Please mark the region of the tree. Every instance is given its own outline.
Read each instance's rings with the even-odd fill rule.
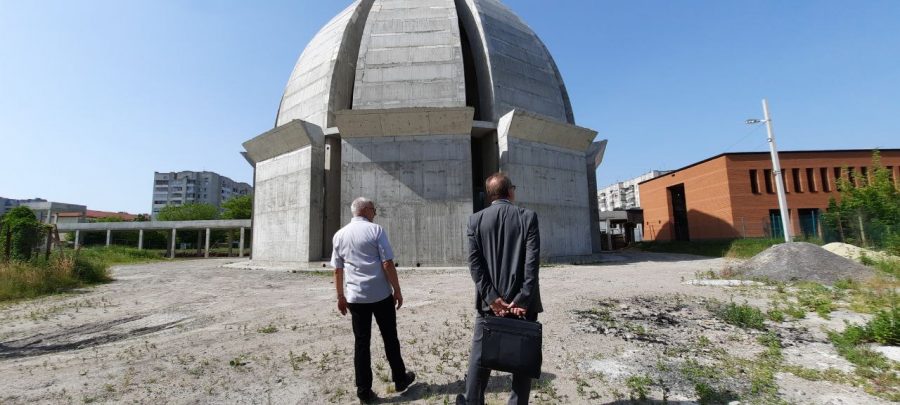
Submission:
[[[250,219],[252,216],[253,196],[249,195],[244,195],[229,199],[223,203],[224,210],[222,214],[222,219]],[[231,256],[233,252],[233,244],[232,242],[237,236],[234,230],[227,231],[228,256]]]
[[[0,222],[0,245],[4,260],[13,260],[26,261],[31,259],[34,248],[40,241],[44,231],[42,224],[38,221],[33,211],[29,207],[20,206],[12,209],[5,214]]]
[[[215,206],[208,204],[189,203],[181,206],[167,206],[161,209],[158,218],[161,221],[181,221],[210,220],[217,219],[218,215],[218,210]]]
[[[876,150],[873,154],[871,172],[871,176],[867,178],[861,177],[845,168],[843,169],[844,175],[838,181],[839,200],[832,198],[823,219],[827,227],[841,236],[843,241],[863,246],[872,246],[896,250],[900,249],[898,242],[900,238],[900,191],[895,186],[890,171],[881,164],[880,152]]]
[[[244,195],[229,199],[222,204],[224,210],[221,216],[222,219],[250,219],[252,214],[253,198],[251,195]]]

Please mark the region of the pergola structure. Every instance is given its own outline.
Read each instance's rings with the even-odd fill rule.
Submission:
[[[106,232],[106,246],[111,245],[112,231],[138,231],[138,249],[143,249],[143,239],[144,231],[171,231],[169,257],[174,259],[176,238],[178,230],[205,230],[205,257],[209,257],[210,234],[212,230],[240,229],[239,248],[239,257],[244,257],[245,235],[246,230],[251,228],[251,220],[211,220],[189,221],[158,221],[136,222],[115,222],[57,224],[57,230],[62,233],[75,232],[75,247],[79,247],[81,232]]]

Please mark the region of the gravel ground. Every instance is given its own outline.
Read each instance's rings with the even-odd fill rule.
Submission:
[[[0,403],[85,403],[89,402],[190,403],[354,403],[351,321],[336,312],[330,273],[297,273],[226,268],[235,260],[211,259],[128,266],[114,269],[115,282],[74,293],[4,306],[0,312]],[[539,319],[544,325],[544,376],[534,384],[532,403],[608,403],[628,399],[630,377],[648,375],[668,382],[648,389],[648,399],[693,404],[694,386],[667,372],[690,358],[704,359],[691,348],[701,334],[706,339],[697,351],[721,352],[749,359],[763,351],[754,334],[716,321],[707,311],[708,302],[735,300],[765,307],[765,296],[742,287],[700,286],[683,283],[701,272],[722,270],[726,261],[685,255],[625,253],[607,257],[613,262],[591,266],[553,266],[542,268],[541,287],[546,310]],[[466,269],[418,270],[400,269],[406,304],[398,313],[398,325],[406,366],[418,374],[417,382],[403,395],[394,394],[378,333],[372,341],[375,389],[384,402],[444,403],[463,390],[473,318],[473,286]],[[832,383],[812,382],[781,373],[776,379],[780,396],[791,403],[882,403],[860,390]],[[796,325],[779,332],[789,350],[784,359],[816,365],[833,363],[842,368],[853,367],[836,359],[830,347],[803,330],[791,332]],[[488,389],[490,403],[504,403],[511,378],[496,372]],[[739,393],[747,383],[725,379],[725,389]],[[821,361],[804,357],[806,343],[813,346]]]

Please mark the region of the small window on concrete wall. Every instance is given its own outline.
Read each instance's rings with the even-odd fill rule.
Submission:
[[[811,168],[807,168],[806,170],[807,190],[810,192],[817,192],[818,188],[815,179],[815,171]]]
[[[773,184],[774,180],[772,172],[772,170],[768,169],[764,169],[763,174],[765,185],[766,193],[770,194],[774,194],[774,189]]]
[[[759,184],[758,179],[757,170],[753,169],[752,168],[749,172],[751,191],[754,194],[760,194]]]
[[[793,190],[798,193],[804,192],[803,185],[801,181],[800,174],[800,169],[796,168],[791,169],[792,176]]]

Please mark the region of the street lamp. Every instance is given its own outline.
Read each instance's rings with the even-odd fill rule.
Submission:
[[[786,242],[792,242],[791,233],[790,220],[788,216],[788,211],[784,187],[782,172],[778,156],[773,130],[772,123],[769,113],[767,100],[763,98],[762,103],[764,115],[764,119],[749,119],[744,122],[748,125],[756,125],[764,122],[767,128],[768,140],[773,167],[773,172],[775,179],[776,189],[781,217],[784,237]]]

